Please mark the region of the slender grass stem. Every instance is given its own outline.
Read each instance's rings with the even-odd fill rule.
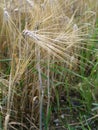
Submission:
[[[39,95],[40,94],[39,96],[40,100],[39,98],[40,104],[40,120],[39,118],[40,121],[39,126],[40,130],[42,130],[43,122],[42,123],[42,118],[43,114],[42,116],[43,110],[43,100],[44,92],[42,84],[41,70],[40,61],[40,48],[38,45],[37,48],[36,47],[37,50],[36,51],[37,55],[36,53],[37,59],[37,66],[38,72],[39,86],[39,93],[40,91]]]
[[[48,56],[48,64],[47,77],[48,78],[47,81],[47,85],[48,93],[48,97],[47,110],[47,118],[49,114],[50,101],[50,67],[49,69],[50,65],[50,53]],[[49,129],[49,128],[48,127],[48,129]]]

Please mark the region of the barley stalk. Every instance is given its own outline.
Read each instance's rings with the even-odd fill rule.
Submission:
[[[7,108],[7,112],[5,118],[4,126],[4,130],[7,130],[8,129],[8,125],[9,121],[11,108],[10,104],[11,98],[12,92],[11,94],[12,88],[12,78],[10,73],[9,86],[8,95]]]
[[[49,113],[50,103],[50,67],[49,69],[50,65],[50,54],[48,54],[48,63],[47,76],[47,85],[48,93],[48,97],[47,110],[47,117],[48,117]],[[48,130],[50,129],[48,128],[47,128]],[[48,119],[48,118],[47,118],[47,119]]]
[[[40,107],[40,112],[39,110],[40,114],[40,120],[39,118],[40,122],[39,120],[39,126],[40,130],[44,129],[42,128],[43,124],[42,118],[43,108],[43,100],[44,92],[42,82],[41,72],[40,59],[40,47],[38,46],[36,46],[36,50],[37,62],[38,75],[39,83],[39,93],[40,91],[39,95]]]

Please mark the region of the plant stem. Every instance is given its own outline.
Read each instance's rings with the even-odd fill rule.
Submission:
[[[39,126],[40,130],[42,130],[42,119],[43,105],[43,97],[44,93],[42,83],[41,71],[40,60],[40,47],[38,45],[37,48],[36,53],[37,51],[36,55],[37,53],[37,66],[38,72],[39,84],[39,88],[40,94],[39,92],[40,104],[40,120],[39,118],[40,122]]]

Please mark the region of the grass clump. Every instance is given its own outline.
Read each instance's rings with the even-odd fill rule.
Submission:
[[[13,1],[5,1],[1,0],[0,11],[0,19],[1,17],[0,26],[0,80],[0,103],[1,107],[0,118],[1,121],[0,126],[2,130],[12,130],[16,129],[21,130],[39,130],[58,129],[63,130],[90,129],[97,128],[97,109],[94,109],[93,103],[97,103],[97,96],[96,92],[97,88],[97,76],[98,78],[97,70],[98,62],[97,47],[96,42],[97,44],[97,4],[98,6],[97,0],[92,4],[93,1],[88,0],[85,2],[81,0],[81,2],[69,0],[63,1],[58,0],[50,1],[52,0],[42,1],[34,1],[28,0],[19,2],[15,0]],[[78,115],[75,118],[74,115]]]

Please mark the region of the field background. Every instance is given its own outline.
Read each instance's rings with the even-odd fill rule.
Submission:
[[[30,0],[0,0],[0,130],[98,130],[98,63],[98,0]]]

